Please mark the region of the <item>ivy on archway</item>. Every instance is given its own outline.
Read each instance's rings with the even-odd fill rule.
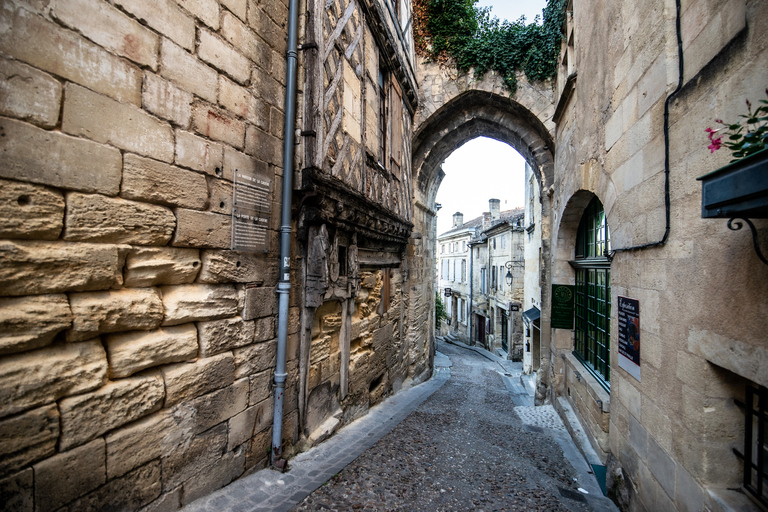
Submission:
[[[546,80],[556,75],[565,10],[566,0],[548,0],[543,12],[543,23],[526,24],[524,16],[514,22],[504,21],[490,17],[490,9],[477,7],[477,0],[414,0],[414,31],[417,53],[434,61],[446,63],[452,59],[460,71],[474,69],[476,76],[481,77],[490,69],[499,73],[512,95],[517,87],[516,71],[524,71],[529,80]]]

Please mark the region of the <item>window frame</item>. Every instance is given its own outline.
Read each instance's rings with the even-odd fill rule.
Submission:
[[[575,271],[574,324],[574,344],[573,353],[599,382],[603,388],[610,392],[611,356],[610,324],[611,316],[610,259],[610,234],[603,206],[595,196],[585,209],[578,227],[575,253],[576,259],[570,262]]]

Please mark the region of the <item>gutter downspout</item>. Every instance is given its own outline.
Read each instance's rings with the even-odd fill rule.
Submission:
[[[282,434],[284,397],[285,393],[287,340],[289,309],[290,275],[291,219],[293,182],[293,165],[295,153],[295,120],[296,114],[298,42],[298,0],[289,0],[287,52],[284,136],[281,225],[280,232],[280,280],[277,286],[279,304],[278,321],[278,333],[275,375],[274,379],[275,395],[271,457],[271,465],[282,471],[286,469],[286,462],[282,457]]]

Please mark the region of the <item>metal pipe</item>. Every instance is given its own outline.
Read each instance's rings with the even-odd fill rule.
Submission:
[[[276,366],[274,379],[275,395],[271,457],[271,464],[283,470],[286,464],[282,459],[282,434],[284,397],[285,393],[287,340],[289,310],[290,274],[291,216],[295,145],[295,128],[297,85],[298,49],[298,0],[289,0],[286,79],[284,137],[283,160],[282,203],[280,237],[280,278],[277,289],[279,303],[278,318],[278,332]]]

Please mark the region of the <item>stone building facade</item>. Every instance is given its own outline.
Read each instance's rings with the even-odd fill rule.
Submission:
[[[11,0],[0,7],[0,438],[0,503],[19,511],[69,509],[173,510],[268,463],[273,419],[279,237],[282,186],[288,2],[281,0],[62,0],[58,2]],[[422,276],[407,267],[406,256],[420,254],[422,235],[413,232],[415,214],[411,178],[411,120],[417,104],[408,1],[360,0],[300,2],[298,137],[295,164],[286,387],[282,422],[284,454],[316,442],[404,385],[430,377],[431,341],[408,326],[432,321],[429,299],[405,283]]]
[[[446,312],[449,316],[447,328],[441,334],[453,333],[459,340],[469,343],[469,319],[472,270],[470,255],[471,243],[476,234],[476,228],[480,223],[480,219],[474,219],[464,225],[462,213],[458,212],[453,215],[453,224],[452,229],[438,236],[437,241],[438,252],[437,257],[437,289],[446,305]]]
[[[749,233],[729,231],[726,219],[702,219],[701,183],[695,179],[729,162],[727,149],[711,155],[705,131],[718,118],[735,123],[746,110],[745,100],[763,100],[768,79],[768,4],[762,1],[738,0],[643,1],[634,3],[575,0],[569,4],[557,90],[555,176],[552,200],[552,284],[575,285],[575,328],[551,328],[551,384],[555,405],[574,408],[608,471],[608,486],[616,500],[632,511],[673,510],[756,510],[757,506],[738,490],[744,479],[744,463],[736,453],[745,451],[745,388],[767,387],[765,331],[768,307],[764,294],[768,280],[768,267],[758,259]],[[768,224],[758,218],[754,224],[764,240]],[[551,318],[545,308],[542,329],[548,330]]]

